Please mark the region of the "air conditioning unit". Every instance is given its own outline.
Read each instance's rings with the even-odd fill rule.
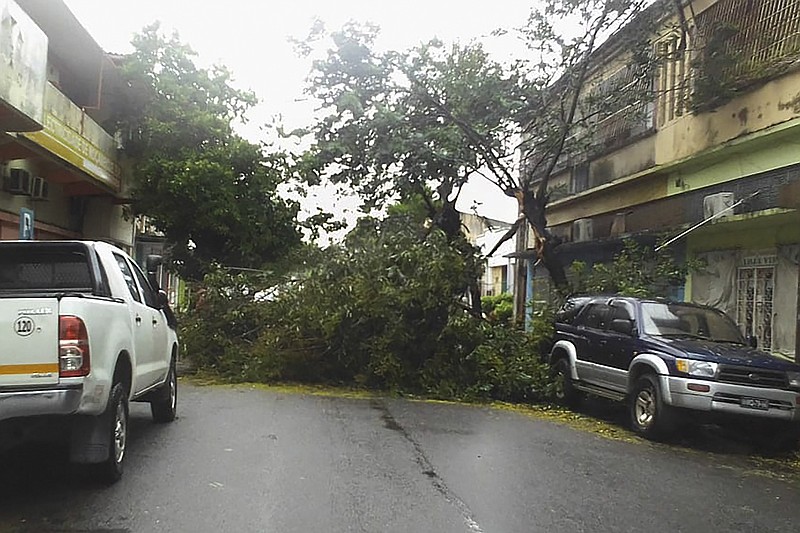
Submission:
[[[626,229],[627,213],[616,213],[612,221],[610,232],[610,236],[615,237],[623,235],[626,233]]]
[[[40,177],[34,177],[32,181],[32,190],[31,195],[33,200],[48,200],[49,196],[49,184],[44,178]]]
[[[578,219],[572,222],[572,238],[573,242],[583,242],[593,240],[593,219]]]
[[[708,219],[715,216],[718,219],[723,219],[733,215],[733,209],[729,209],[735,203],[734,193],[730,192],[722,192],[703,197],[703,205],[704,219]]]
[[[8,192],[15,195],[31,195],[32,182],[30,174],[28,171],[20,168],[10,168],[4,180],[4,189]]]

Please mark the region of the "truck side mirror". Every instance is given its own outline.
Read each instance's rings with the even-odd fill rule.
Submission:
[[[158,255],[148,255],[146,258],[146,269],[147,273],[153,275],[157,273],[158,268],[163,262],[162,256]]]
[[[168,297],[167,293],[163,290],[158,290],[157,297],[157,304],[159,308],[164,309],[168,307]]]
[[[147,274],[147,279],[151,286],[155,289],[159,288],[158,278],[157,274],[158,272],[158,268],[163,262],[162,256],[158,255],[148,255],[146,258],[145,263]]]
[[[749,335],[746,340],[748,345],[753,348],[758,348],[758,340],[757,336],[753,335]]]

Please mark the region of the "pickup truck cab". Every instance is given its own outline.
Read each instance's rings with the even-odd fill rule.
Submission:
[[[559,379],[558,397],[568,405],[573,405],[586,393],[627,402],[633,429],[646,437],[664,437],[672,431],[679,416],[769,421],[796,445],[800,418],[800,366],[757,349],[743,337],[731,319],[717,309],[687,303],[614,296],[586,296],[570,299],[556,316],[554,343],[548,358]]]
[[[160,423],[175,419],[177,400],[176,362],[178,355],[178,340],[173,316],[168,308],[165,293],[154,288],[137,264],[120,249],[103,242],[75,241],[1,241],[0,246],[0,429],[0,448],[11,446],[27,439],[55,435],[69,436],[71,461],[91,464],[99,477],[108,482],[116,481],[122,473],[128,435],[128,405],[130,401],[150,401],[153,418]]]

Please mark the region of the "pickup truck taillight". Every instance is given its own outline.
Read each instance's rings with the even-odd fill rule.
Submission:
[[[80,318],[73,316],[59,316],[59,376],[63,378],[70,377],[80,377],[88,375],[90,371],[90,358],[88,336],[84,322]]]

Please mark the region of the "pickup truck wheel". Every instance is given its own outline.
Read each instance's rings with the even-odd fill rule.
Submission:
[[[153,420],[158,423],[165,423],[173,421],[176,417],[178,388],[177,380],[176,363],[173,357],[170,366],[166,382],[162,388],[158,393],[157,398],[150,402]]]
[[[553,367],[553,374],[555,382],[554,395],[556,402],[568,408],[574,408],[579,405],[581,398],[580,392],[574,388],[573,382],[571,376],[568,359],[565,357],[561,357],[555,363]]]
[[[651,374],[646,374],[637,381],[631,394],[629,408],[632,427],[635,432],[649,439],[658,440],[667,437],[674,429],[674,415],[671,407],[664,403],[657,377]]]
[[[120,383],[116,383],[113,387],[110,395],[106,413],[109,415],[108,435],[109,443],[109,457],[103,462],[95,465],[97,479],[103,483],[110,484],[119,480],[123,472],[123,462],[126,454],[128,425],[128,402],[125,387]]]

